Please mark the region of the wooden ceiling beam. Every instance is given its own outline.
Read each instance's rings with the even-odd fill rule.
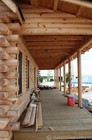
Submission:
[[[78,50],[85,50],[85,48],[87,48],[91,43],[92,45],[92,36],[89,37],[89,38],[85,40],[86,41],[82,43],[84,44],[80,45],[80,47],[76,49],[72,52],[71,53],[68,57],[64,58],[62,61],[57,67],[61,65],[62,65],[62,64],[65,60],[66,62],[69,57],[74,57],[76,54]]]
[[[2,0],[5,4],[6,5],[16,14],[21,24],[23,24],[23,20],[19,10],[15,3],[11,0]]]
[[[37,28],[33,29],[22,29],[20,33],[18,34],[23,35],[92,35],[92,28],[84,28],[86,29],[82,28],[84,29],[80,28],[44,28],[46,29],[42,28],[44,29],[40,28],[39,29]]]
[[[69,24],[84,24],[82,23],[88,24],[92,24],[92,20],[91,19],[83,18],[76,17],[75,19],[74,17],[72,18],[73,17],[68,18],[70,17],[66,18],[68,17],[62,18],[58,17],[60,18],[55,17],[57,18],[52,17],[48,18],[50,17],[47,18],[41,17],[39,18],[30,18],[25,21],[25,26],[29,26],[29,24],[33,24],[34,22],[34,24],[45,23],[43,24],[48,23],[54,23],[52,24],[57,23],[66,24],[64,23]]]
[[[83,24],[85,23],[77,24],[71,24],[73,23],[70,24],[66,23],[68,24],[64,24],[55,22],[56,23],[37,23],[23,24],[23,25],[21,29],[23,30],[24,29],[28,29],[32,28],[30,29],[41,28],[67,28],[65,27],[70,28],[92,28],[92,24],[85,24],[87,23]]]

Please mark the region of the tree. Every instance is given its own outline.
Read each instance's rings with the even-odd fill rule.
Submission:
[[[43,77],[40,76],[39,78],[39,82],[42,83],[43,81]]]
[[[69,73],[66,73],[66,83],[70,82],[69,81]]]

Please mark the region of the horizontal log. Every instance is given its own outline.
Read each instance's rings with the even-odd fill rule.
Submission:
[[[2,74],[4,73],[0,73],[0,78],[13,79],[18,79],[19,77],[19,73],[17,72],[8,72],[6,73]]]
[[[19,37],[18,35],[9,35],[7,36],[6,37],[6,38],[9,42],[18,43]]]
[[[3,64],[0,64],[0,72],[8,72],[9,71],[9,67]]]
[[[8,123],[8,125],[3,129],[0,130],[4,131],[19,131],[20,129],[20,122],[12,122]]]
[[[9,43],[3,35],[0,35],[0,45],[3,47],[10,47],[10,44]]]
[[[9,54],[7,52],[1,51],[0,52],[0,59],[2,60],[6,60],[10,58]]]
[[[4,114],[5,113],[9,110],[10,106],[6,105],[0,105],[0,114]]]
[[[0,118],[0,130],[5,128],[9,122],[11,120],[7,118]]]
[[[18,50],[19,52],[18,47],[9,47],[11,48],[6,48],[6,52],[10,54],[18,54]]]
[[[0,100],[0,105],[12,105],[17,101],[8,100]]]
[[[30,24],[35,23],[33,24],[46,23],[44,24],[49,23],[55,24],[54,23],[68,24],[83,24],[83,23],[87,24],[87,23],[91,24],[92,22],[92,20],[90,19],[82,18],[76,17],[78,18],[52,18],[54,17],[50,18],[52,17],[48,18],[44,18],[40,17],[42,18],[31,18],[26,20],[25,23],[26,24],[28,24],[32,23]]]
[[[14,34],[17,30],[17,32],[20,31],[20,24],[18,23],[8,23],[7,26],[11,31],[13,31]]]
[[[0,13],[0,21],[3,23],[10,23],[11,21],[9,17],[5,15],[1,15]]]
[[[5,34],[3,35],[8,35],[12,34],[8,27],[4,24],[2,23],[0,23],[0,35]]]
[[[15,93],[18,92],[19,88],[19,86],[7,85],[5,86],[0,86],[0,91],[5,92]]]
[[[5,61],[1,60],[0,61],[0,65],[13,66],[17,67],[18,65],[19,64],[17,59],[9,59]]]
[[[92,28],[87,29],[86,27],[86,29],[78,28],[44,28],[46,29],[42,28],[44,29],[40,28],[41,29],[36,28],[34,29],[26,29],[20,30],[22,31],[18,34],[23,35],[92,35]]]
[[[8,98],[10,95],[8,92],[0,92],[0,100],[4,100]]]
[[[0,52],[7,52],[9,54],[18,54],[18,47],[9,47],[5,49],[4,48],[0,48]]]
[[[14,110],[10,110],[6,113],[0,114],[0,118],[8,118],[17,117],[18,115],[18,111]]]
[[[27,24],[23,24],[22,29],[28,29],[32,28],[30,29],[39,28],[92,28],[92,24],[82,24],[84,23],[80,24],[67,24],[69,23],[65,24],[55,22],[53,23],[33,23]]]
[[[7,79],[0,78],[0,86],[8,85],[9,84],[9,80]]]

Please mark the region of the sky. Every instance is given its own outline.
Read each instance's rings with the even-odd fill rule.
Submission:
[[[82,58],[82,75],[92,75],[92,49],[90,49],[90,50],[86,52],[86,53],[82,55],[81,60]],[[77,76],[77,59],[76,59],[72,61],[72,74],[76,76]],[[44,75],[48,75],[49,71],[48,73],[48,70],[43,70],[42,72],[41,70],[41,75],[44,76]],[[54,71],[50,71],[51,75],[54,75]],[[68,72],[67,65],[66,66],[66,74]]]

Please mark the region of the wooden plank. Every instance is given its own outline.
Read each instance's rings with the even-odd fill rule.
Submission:
[[[42,112],[42,107],[40,102],[39,101],[38,108],[38,128],[42,128],[43,127],[43,123]]]
[[[28,47],[29,45],[30,47],[33,46],[31,47],[39,46],[43,46],[41,47],[46,46],[70,46],[74,45],[72,46],[78,45],[78,47],[80,42],[76,41],[70,41],[68,42],[64,41],[60,42],[62,41],[50,42],[49,41],[47,42],[39,41],[39,45],[37,41],[33,42],[31,41],[26,42]]]
[[[44,46],[33,46],[28,45],[28,49],[30,50],[31,53],[31,49],[35,49],[33,50],[38,49],[38,50],[43,49],[52,49],[56,50],[57,49],[61,49],[62,51],[66,49],[71,49],[75,47],[73,46],[75,46],[77,49],[78,45],[70,45],[67,44],[66,46],[62,45],[61,46],[59,45],[60,46],[56,45],[58,46],[54,45],[56,46],[52,45],[54,46],[47,45],[49,46],[44,45],[46,46],[42,45]],[[37,44],[39,45],[39,43]]]
[[[83,41],[89,36],[84,35],[84,36],[75,35],[75,36],[70,35],[72,36],[65,35],[67,36],[60,35],[62,36],[57,36],[59,35],[55,36],[54,35],[52,36],[45,36],[47,35],[41,36],[42,35],[36,36],[38,35],[34,36],[28,35],[30,36],[24,36],[24,40],[27,41],[39,41],[37,42],[42,41],[48,42],[49,40],[50,42],[53,41],[53,42],[58,41],[66,41],[67,38],[67,41],[78,41],[76,40],[82,41],[83,39]]]
[[[30,120],[32,116],[32,111],[33,109],[31,105],[33,104],[33,101],[32,101],[29,106],[27,110],[27,112],[24,119],[22,124],[24,128],[25,127],[29,127],[28,126],[30,122]]]
[[[33,106],[32,113],[32,115],[28,126],[30,126],[34,125],[35,121],[36,113],[36,104],[31,105]]]

